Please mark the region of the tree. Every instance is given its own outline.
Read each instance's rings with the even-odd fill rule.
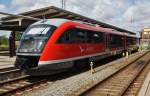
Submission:
[[[16,32],[15,35],[15,39],[16,41],[20,41],[22,34],[22,32]]]
[[[8,38],[4,35],[2,36],[0,36],[0,45],[8,45],[9,43]]]

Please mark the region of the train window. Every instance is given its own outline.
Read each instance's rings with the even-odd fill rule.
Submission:
[[[70,34],[68,34],[72,31],[75,31],[72,29],[68,29],[70,30],[65,31],[60,37],[57,42],[58,43],[69,43],[70,41]]]
[[[58,43],[67,43],[69,40],[69,33],[68,35],[66,31],[65,33],[61,35],[57,42]]]
[[[92,43],[93,41],[93,32],[87,30],[86,33],[87,34],[86,39],[87,44],[88,43]]]
[[[75,37],[76,38],[75,42],[80,43],[85,43],[85,36],[86,36],[84,31],[82,30],[78,30]]]
[[[96,43],[103,42],[103,33],[92,31],[88,30],[87,33],[87,42],[90,43]]]
[[[112,35],[111,33],[110,38],[110,48],[114,48],[123,47],[123,43],[124,45],[123,40],[124,38],[122,36],[116,35]]]
[[[137,42],[135,38],[127,37],[127,46],[134,45],[136,45]]]
[[[48,27],[35,27],[34,29],[34,27],[30,29],[29,30],[26,34],[29,35],[42,34],[46,34],[50,31],[47,30],[50,30],[51,27],[47,26]]]
[[[63,35],[59,38],[58,43],[85,43],[85,37],[86,35],[84,30],[76,29],[77,28],[73,28],[71,29],[67,29],[69,30],[65,31]]]
[[[24,33],[21,39],[20,45],[18,49],[18,52],[25,52],[36,53],[40,53],[43,49],[47,41],[51,36],[56,28],[55,26],[43,24],[39,24],[41,25],[34,25],[29,27]]]
[[[93,39],[95,43],[102,42],[103,40],[103,34],[101,33],[94,33],[93,35]]]
[[[81,30],[75,29],[75,30],[68,33],[70,37],[69,38],[69,42],[72,43],[84,43],[85,39],[85,32],[84,31],[82,32]]]
[[[89,43],[96,43],[103,42],[103,33],[102,32],[98,32],[94,31],[81,29],[73,28],[71,29],[70,29],[64,32],[64,34],[59,38],[58,43],[86,43],[84,42]]]

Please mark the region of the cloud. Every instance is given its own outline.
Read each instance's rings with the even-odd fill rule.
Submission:
[[[67,9],[71,11],[74,11],[75,8],[76,9],[77,9],[79,10],[75,10],[76,11],[79,12],[79,13],[87,16],[90,17],[101,20],[106,20],[104,19],[108,20],[106,19],[111,18],[117,17],[116,16],[121,14],[126,8],[126,7],[130,5],[128,4],[127,0],[97,0],[93,2],[93,0],[87,0],[86,2],[82,0],[72,0],[72,1],[70,0],[70,3],[67,5],[72,5],[67,8]]]
[[[116,17],[116,15],[122,14],[121,13],[124,9],[125,11],[125,9],[128,5],[128,1],[126,0],[97,0],[93,2],[93,0],[86,0],[86,2],[83,0],[66,0],[66,8],[67,10],[75,12],[91,18],[98,19],[104,21],[108,19]],[[17,13],[27,11],[44,7],[50,6],[54,5],[53,6],[61,7],[61,1],[63,0],[54,0],[56,1],[52,0],[12,0],[11,4],[12,4],[13,7],[17,7],[16,8]],[[119,10],[119,11],[116,10],[120,9]]]
[[[2,12],[6,11],[6,6],[4,4],[0,4],[0,13],[2,10]],[[0,18],[7,16],[7,15],[0,14]]]
[[[35,4],[33,3],[37,1],[35,0],[12,0],[12,3],[11,1],[12,6],[20,6],[24,7],[25,6],[29,6],[29,7]]]
[[[61,7],[60,6],[61,1],[60,3],[61,0],[55,0],[57,1],[51,0],[12,0],[11,4],[13,8],[14,6],[16,9],[16,13],[18,13],[32,10],[37,9],[44,7],[50,6],[54,5],[52,6],[56,6],[59,7],[57,6]]]
[[[6,8],[6,7],[4,4],[0,4],[0,11],[4,11]]]
[[[122,20],[124,27],[125,25],[127,29],[138,32],[142,30],[143,28],[148,27],[150,28],[149,24],[150,22],[150,18],[149,20],[150,14],[150,10],[149,5],[150,7],[150,1],[146,0],[137,0],[137,2],[129,7],[127,9],[122,16]]]
[[[134,5],[128,8],[126,12],[125,12],[123,16],[125,20],[126,19],[128,22],[130,19],[134,19],[136,21],[144,20],[144,19],[149,17],[150,15],[150,10],[149,5],[150,7],[150,2],[146,4],[142,4]]]
[[[138,31],[149,24],[150,20],[149,21],[150,14],[150,10],[149,5],[150,7],[150,1],[148,0],[93,0],[66,0],[66,10],[67,10],[83,15],[97,20],[102,21],[106,23],[112,24],[119,27],[124,28],[128,30],[134,31]],[[9,8],[16,10],[13,12],[18,13],[28,11],[45,7],[50,6],[55,6],[61,8],[61,1],[63,0],[11,0],[10,7],[6,8],[6,5],[4,5],[0,4],[0,11],[3,10],[10,10]],[[147,18],[146,20],[144,19]]]
[[[130,20],[131,19],[127,20],[125,20],[129,17],[123,18],[128,9],[129,8],[131,7],[131,3],[127,0],[98,0],[93,2],[93,0],[87,0],[86,2],[82,0],[71,0],[73,1],[69,1],[71,2],[67,4],[71,6],[67,6],[67,10],[75,12],[91,18],[111,24],[125,29],[133,31],[138,31],[133,28],[134,24],[131,23]],[[130,17],[131,16],[133,15],[131,11],[131,13]]]
[[[8,38],[9,37],[11,32],[10,31],[0,30],[0,36],[6,36]]]

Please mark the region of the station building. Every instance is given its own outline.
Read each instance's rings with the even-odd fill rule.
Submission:
[[[143,49],[144,48],[145,49],[150,48],[150,28],[144,28],[141,33],[140,36],[141,34],[141,38],[140,43]]]

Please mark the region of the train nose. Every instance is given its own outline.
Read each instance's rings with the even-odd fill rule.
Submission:
[[[19,68],[20,70],[20,67],[22,63],[21,64],[21,60],[17,55],[16,59],[15,64],[14,64],[16,68]]]
[[[28,68],[24,65],[26,65],[25,62],[26,64],[26,59],[25,58],[21,58],[17,56],[15,63],[15,67],[22,70],[24,68]]]
[[[20,69],[23,70],[27,70],[31,68],[39,66],[38,65],[39,57],[34,57],[36,56],[32,57],[34,56],[17,56],[15,64],[15,67]]]

